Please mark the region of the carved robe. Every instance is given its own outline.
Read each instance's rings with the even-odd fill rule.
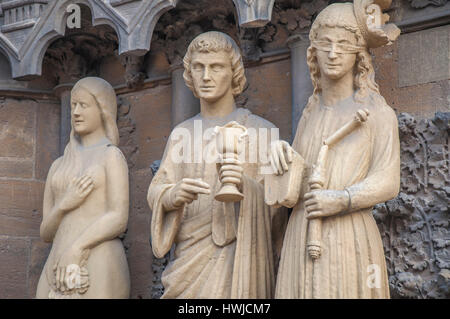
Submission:
[[[272,218],[277,216],[276,211],[264,204],[264,187],[260,182],[264,176],[259,174],[260,163],[245,163],[242,181],[242,191],[245,197],[240,203],[224,203],[213,199],[221,186],[218,176],[216,164],[203,161],[199,163],[174,163],[171,153],[175,151],[174,142],[169,138],[161,165],[148,190],[148,201],[152,211],[151,237],[152,247],[155,256],[161,258],[175,245],[174,256],[163,273],[162,280],[165,291],[162,298],[273,298],[275,285],[274,250],[272,244]],[[168,212],[164,211],[162,200],[163,194],[168,191],[183,178],[200,178],[211,186],[211,195],[199,194],[198,199],[178,210]],[[180,124],[177,128],[185,128],[194,136],[194,121],[202,121],[203,131],[210,127],[222,126],[233,120],[249,128],[265,128],[270,129],[275,127],[270,122],[251,114],[247,109],[238,109],[223,118],[209,119],[203,118],[200,114]],[[194,159],[195,153],[194,145],[201,145],[207,147],[208,141],[197,136],[191,144],[191,158]],[[269,143],[270,133],[267,139],[262,143]]]
[[[293,145],[294,149],[305,159],[306,169],[299,200],[290,217],[284,240],[277,281],[276,298],[313,298],[313,289],[316,289],[319,298],[389,298],[389,286],[381,236],[371,212],[376,203],[384,202],[396,196],[399,190],[400,172],[399,141],[397,119],[394,112],[380,95],[372,94],[359,103],[354,101],[353,96],[331,107],[325,106],[321,103],[312,103],[304,112],[299,124]],[[307,182],[311,173],[311,166],[316,163],[322,141],[331,135],[351,119],[358,109],[367,108],[370,113],[368,121],[330,149],[326,166],[327,176],[324,189],[339,190],[347,188],[351,196],[352,212],[345,215],[322,218],[322,254],[313,269],[313,261],[307,251],[307,222],[303,196],[308,190]],[[317,280],[313,283],[313,272],[317,272],[314,276]]]

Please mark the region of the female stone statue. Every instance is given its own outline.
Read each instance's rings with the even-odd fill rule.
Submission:
[[[292,148],[286,142],[278,141],[272,145],[272,161],[279,174],[285,173],[294,151],[304,158],[306,165],[305,173],[307,182],[302,183],[299,199],[290,218],[284,240],[276,287],[276,298],[389,298],[389,287],[381,237],[371,212],[373,205],[392,199],[398,194],[400,179],[399,139],[396,115],[380,94],[374,79],[374,72],[368,48],[386,44],[398,37],[398,29],[393,25],[375,25],[386,17],[380,17],[382,10],[389,6],[390,1],[369,1],[329,5],[319,14],[310,31],[311,45],[308,50],[307,58],[314,89],[300,121]],[[369,115],[366,122],[329,149],[328,158],[324,166],[325,176],[322,189],[310,190],[311,176],[324,140],[351,121],[357,111],[367,109]],[[321,256],[314,260],[308,252],[308,225],[317,217],[321,222]]]
[[[41,238],[47,242],[53,242],[52,248],[41,275],[37,290],[37,298],[128,298],[130,284],[128,267],[123,246],[118,236],[126,230],[129,204],[128,171],[126,160],[118,148],[119,136],[116,120],[117,106],[115,93],[110,84],[100,78],[88,77],[77,82],[71,93],[71,123],[72,129],[70,139],[63,156],[57,159],[50,168],[45,186],[43,210],[43,219],[40,230]]]

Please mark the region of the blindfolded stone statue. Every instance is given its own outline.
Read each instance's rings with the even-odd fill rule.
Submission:
[[[253,162],[247,159],[257,153],[260,145],[269,147],[272,124],[242,108],[237,109],[233,98],[242,92],[246,82],[241,54],[235,42],[228,36],[219,32],[208,32],[200,35],[192,41],[184,58],[184,78],[187,85],[201,101],[201,113],[177,126],[172,132],[166,147],[160,167],[148,190],[148,202],[152,211],[151,232],[151,242],[154,255],[160,259],[175,245],[173,257],[162,275],[162,283],[165,290],[163,298],[272,298],[275,286],[275,267],[272,231],[273,220],[281,216],[264,203],[264,191],[260,169],[262,164],[259,158]],[[216,138],[207,135],[217,127],[244,127],[257,133],[252,147],[246,142],[246,160],[240,160],[232,156],[225,159],[219,166],[210,156],[216,144]],[[224,180],[232,181],[243,195],[243,199],[236,202],[215,200]],[[258,136],[259,129],[270,131],[267,137]]]
[[[119,142],[119,134],[116,122],[117,106],[115,92],[109,83],[100,78],[88,77],[76,83],[71,93],[71,123],[72,129],[69,142],[62,157],[58,158],[51,166],[45,186],[43,210],[43,219],[40,230],[41,237],[44,241],[53,243],[38,284],[37,298],[128,298],[130,286],[128,266],[123,246],[118,236],[126,230],[128,219],[129,196],[128,189],[128,170],[126,160],[117,146]]]
[[[317,16],[310,31],[310,45],[307,55],[314,91],[300,120],[292,148],[285,142],[278,141],[272,145],[272,163],[279,174],[286,174],[294,151],[304,159],[306,166],[298,200],[290,217],[284,240],[276,288],[276,298],[389,298],[389,287],[381,236],[371,212],[374,205],[394,198],[399,193],[400,175],[399,139],[396,115],[380,94],[374,79],[374,71],[368,49],[388,44],[399,35],[399,30],[393,25],[385,25],[387,16],[380,11],[389,7],[391,1],[356,0],[352,3],[333,4],[327,7]]]

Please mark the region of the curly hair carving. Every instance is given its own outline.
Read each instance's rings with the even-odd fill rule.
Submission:
[[[191,66],[192,56],[194,52],[201,52],[203,53],[224,51],[230,54],[231,66],[233,74],[232,81],[232,88],[233,96],[239,95],[244,89],[246,81],[244,66],[240,50],[235,41],[231,37],[221,32],[211,31],[209,32],[203,33],[198,36],[191,42],[183,59],[184,69],[183,77],[187,86],[188,86],[195,96],[198,97],[194,87],[190,66]]]

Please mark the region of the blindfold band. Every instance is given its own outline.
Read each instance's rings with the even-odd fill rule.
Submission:
[[[337,53],[349,54],[353,54],[365,51],[366,49],[365,47],[349,45],[347,44],[336,43],[332,43],[327,41],[312,41],[312,46],[318,50],[326,52],[328,52],[332,51],[332,47],[334,46],[334,51]]]

